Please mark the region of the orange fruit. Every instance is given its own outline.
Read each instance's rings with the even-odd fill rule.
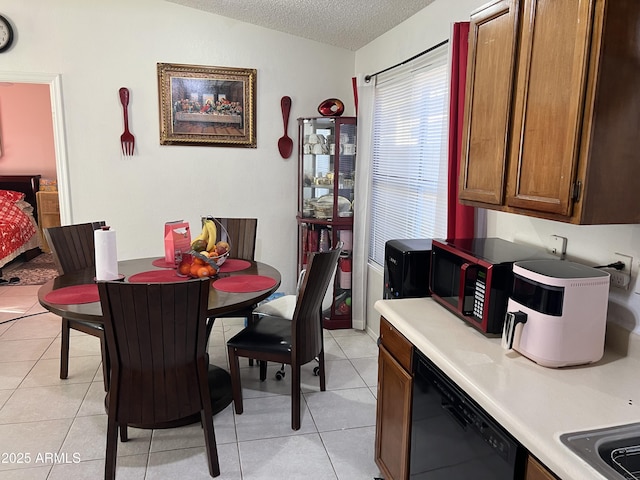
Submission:
[[[193,263],[190,267],[190,269],[189,274],[194,277],[198,277],[198,270],[203,267],[202,266],[195,263]]]
[[[197,277],[201,278],[210,276],[209,275],[209,270],[207,266],[202,266],[198,268],[197,273]]]
[[[217,272],[216,270],[213,266],[209,265],[208,265],[204,268],[207,268],[208,272],[208,276],[214,276]]]
[[[194,257],[193,260],[193,264],[201,266],[205,264],[205,261],[200,258],[196,257]]]
[[[181,263],[178,268],[178,272],[182,275],[189,275],[191,266],[191,265],[192,264],[184,262],[186,263]]]

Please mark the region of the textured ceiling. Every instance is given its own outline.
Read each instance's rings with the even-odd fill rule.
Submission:
[[[421,10],[435,0],[167,0],[175,3],[305,38],[351,50],[357,50]]]

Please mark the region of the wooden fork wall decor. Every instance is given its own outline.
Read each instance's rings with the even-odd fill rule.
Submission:
[[[135,143],[135,137],[130,133],[128,123],[129,90],[125,87],[121,87],[119,90],[119,95],[121,103],[123,107],[124,125],[124,132],[121,136],[121,144],[123,155],[127,157],[134,155]]]

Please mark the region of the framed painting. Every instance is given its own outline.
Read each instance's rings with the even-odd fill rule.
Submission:
[[[165,145],[194,145],[256,148],[256,69],[159,63],[157,65],[160,114],[160,144]]]

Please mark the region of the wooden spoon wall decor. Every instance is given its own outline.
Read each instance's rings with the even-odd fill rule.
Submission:
[[[288,124],[291,105],[291,98],[288,96],[283,96],[281,100],[281,105],[284,127],[284,134],[278,141],[278,148],[281,156],[285,159],[290,157],[293,149],[293,141],[287,134]]]

